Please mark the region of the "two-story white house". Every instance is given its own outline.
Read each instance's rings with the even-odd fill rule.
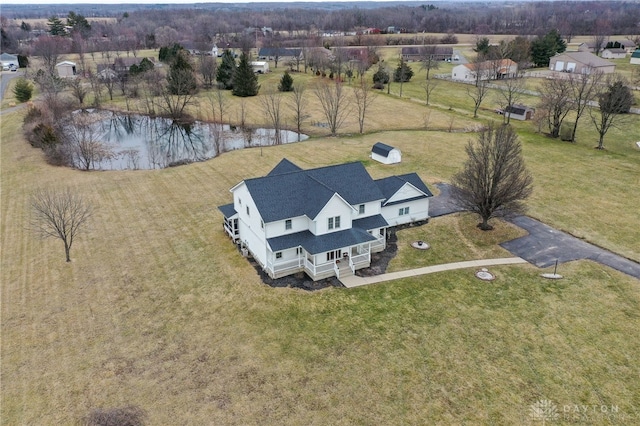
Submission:
[[[304,170],[284,158],[267,176],[243,180],[232,188],[233,203],[218,207],[224,216],[224,229],[245,255],[251,255],[273,279],[303,271],[314,280],[335,276],[339,278],[353,274],[356,270],[370,266],[372,253],[382,251],[386,246],[387,227],[428,219],[429,198],[433,195],[416,173],[373,180],[361,163],[357,162]]]

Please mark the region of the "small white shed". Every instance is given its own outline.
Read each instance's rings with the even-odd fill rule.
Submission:
[[[630,61],[631,64],[640,64],[640,49],[638,49],[634,51],[631,56]]]
[[[371,158],[375,160],[384,164],[392,164],[401,162],[401,151],[398,149],[388,145],[381,142],[378,142],[373,145],[371,152]]]
[[[76,67],[76,63],[69,61],[64,61],[59,63],[55,66],[57,70],[58,76],[62,78],[70,78],[75,77],[77,72]]]
[[[265,74],[269,72],[269,63],[264,61],[255,61],[250,63],[251,66],[255,74],[256,73],[261,74]]]

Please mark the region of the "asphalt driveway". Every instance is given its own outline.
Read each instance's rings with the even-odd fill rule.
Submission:
[[[584,241],[527,216],[517,216],[506,220],[526,230],[529,235],[499,244],[513,254],[541,268],[545,268],[554,265],[557,260],[559,264],[571,261],[585,259],[591,260],[605,265],[636,278],[640,280],[640,263],[633,261]],[[450,185],[443,183],[436,184],[441,193],[430,201],[430,216],[435,217],[462,211],[453,201],[450,194]]]

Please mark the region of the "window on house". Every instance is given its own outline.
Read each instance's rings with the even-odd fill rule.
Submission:
[[[264,228],[264,224],[263,220],[260,221],[261,227],[263,230]]]
[[[340,228],[340,216],[335,216],[337,217],[332,217],[328,218],[328,229],[336,229]]]
[[[250,214],[250,211],[249,206],[246,206],[246,213],[249,217]]]
[[[288,230],[292,229],[292,220],[288,219],[286,220],[285,221],[285,229]]]
[[[359,214],[364,214],[365,212],[365,206],[366,205],[362,204],[360,205],[359,206]]]
[[[302,249],[301,247],[297,247],[296,250],[296,255],[298,255],[302,254]]]
[[[238,200],[239,201],[239,205],[242,205],[242,201],[240,197]]]
[[[399,208],[399,214],[400,216],[404,215],[408,215],[409,213],[409,207]]]
[[[277,252],[275,253],[276,259],[281,259],[282,257],[282,252]]]

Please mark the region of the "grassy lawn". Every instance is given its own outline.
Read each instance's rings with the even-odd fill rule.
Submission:
[[[361,160],[374,178],[416,171],[429,184],[449,180],[465,160],[464,146],[475,134],[461,132],[485,120],[470,120],[469,103],[457,85],[442,82],[435,105],[381,93],[373,108],[365,135],[357,135],[357,121],[352,117],[339,138],[316,137],[309,142],[231,152],[206,162],[156,171],[82,172],[45,165],[41,151],[32,148],[21,138],[22,111],[1,116],[1,324],[2,424],[73,424],[93,407],[140,406],[149,413],[149,424],[530,424],[529,406],[542,398],[559,405],[615,405],[620,410],[613,417],[591,411],[579,424],[635,424],[640,416],[639,362],[640,294],[637,280],[590,261],[561,265],[562,281],[542,281],[539,269],[529,265],[491,267],[497,279],[489,283],[478,280],[466,269],[348,290],[333,288],[314,293],[267,287],[224,235],[217,206],[231,201],[229,189],[244,178],[265,175],[283,156],[304,168]],[[640,261],[640,228],[635,191],[640,183],[640,154],[631,143],[640,139],[640,119],[634,117],[606,136],[606,152],[594,150],[596,139],[585,117],[576,144],[560,143],[536,133],[531,123],[514,123],[522,140],[525,156],[535,180],[535,192],[528,203],[532,217]],[[521,230],[499,221],[494,233],[480,233],[469,215],[453,215],[399,233],[399,253],[389,268],[396,270],[460,260],[510,256],[495,244],[521,235]],[[36,239],[29,230],[28,195],[38,187],[70,186],[95,203],[96,213],[87,232],[75,242],[68,265],[60,241]],[[403,150],[403,163],[388,167],[371,161],[367,156],[374,142],[385,141]],[[246,100],[253,121],[261,124],[258,100]],[[418,238],[433,246],[426,253],[407,249]],[[418,97],[420,80],[403,87]],[[262,79],[263,88],[277,81],[275,73]],[[237,99],[230,99],[230,114],[238,109]],[[318,106],[312,103],[313,119],[320,120]],[[425,114],[430,114],[429,130],[424,129]],[[453,118],[455,132],[445,131]],[[310,134],[321,134],[309,125]]]

